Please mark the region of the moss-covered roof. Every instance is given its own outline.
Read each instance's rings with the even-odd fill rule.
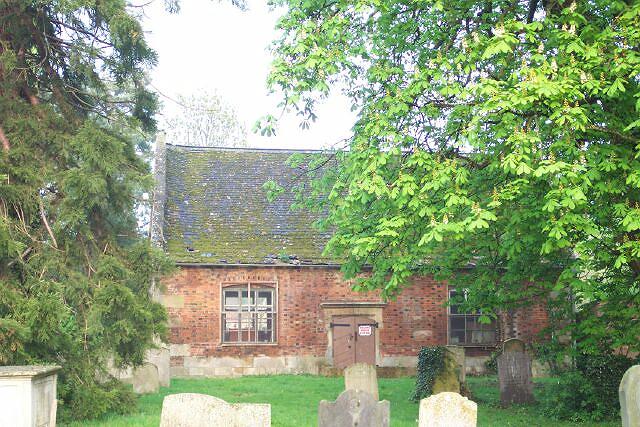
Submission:
[[[165,247],[170,256],[179,262],[234,264],[328,264],[332,261],[321,254],[330,234],[322,233],[313,228],[312,224],[318,217],[307,211],[290,209],[294,196],[287,191],[273,202],[268,201],[263,185],[266,181],[273,180],[286,187],[301,174],[285,162],[294,152],[283,150],[236,149],[189,147],[167,145],[166,156],[166,201],[164,213],[164,229]]]

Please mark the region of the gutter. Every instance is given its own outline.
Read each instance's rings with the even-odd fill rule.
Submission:
[[[218,267],[229,267],[268,268],[279,267],[286,268],[334,268],[338,269],[342,266],[339,264],[252,264],[230,263],[204,263],[182,262],[175,262],[176,266],[183,267],[199,267],[203,268]]]

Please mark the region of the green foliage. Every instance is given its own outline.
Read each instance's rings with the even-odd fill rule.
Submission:
[[[569,420],[580,422],[619,418],[619,403],[618,388],[621,380],[627,369],[637,363],[634,359],[621,355],[602,353],[598,354],[580,355],[576,361],[576,369],[561,374],[557,383],[545,392],[542,401],[544,412],[555,419]]]
[[[96,418],[96,416],[108,413],[125,414],[132,412],[136,407],[136,398],[130,386],[118,381],[111,379],[104,382],[93,382],[91,383],[79,382],[75,379],[62,377],[63,384],[59,389],[60,396],[57,397],[62,400],[69,402],[69,406],[62,414],[60,421],[64,422],[74,419],[89,419]]]
[[[497,360],[501,353],[500,351],[492,351],[488,359],[484,362],[485,370],[487,374],[497,374],[498,370],[497,365]]]
[[[434,382],[439,373],[444,369],[445,347],[441,346],[433,347],[422,347],[418,355],[418,359],[415,390],[411,399],[417,402],[426,397],[429,397],[432,393]]]
[[[357,289],[381,289],[384,296],[394,297],[414,274],[434,274],[468,290],[467,309],[480,309],[488,317],[554,295],[555,328],[579,336],[578,343],[586,350],[599,347],[639,349],[640,324],[635,320],[640,300],[640,214],[640,100],[640,1],[573,1],[485,0],[397,2],[276,0],[289,11],[277,23],[283,35],[274,45],[275,58],[269,83],[283,93],[283,107],[295,110],[307,120],[313,119],[315,103],[329,92],[330,86],[338,81],[359,115],[338,165],[318,179],[317,191],[325,196],[323,207],[328,214],[323,226],[336,231],[326,250],[343,262],[345,277],[357,280]],[[577,307],[582,321],[572,322]]]
[[[110,361],[121,367],[141,364],[145,351],[166,333],[166,315],[162,306],[150,298],[154,279],[172,267],[168,259],[139,234],[135,212],[140,205],[143,192],[151,190],[150,170],[144,160],[155,123],[156,96],[145,88],[145,74],[157,58],[144,39],[135,8],[129,9],[122,0],[91,1],[0,1],[0,172],[4,177],[0,183],[0,364],[55,364],[63,366],[59,384],[60,413],[63,418],[98,417],[107,411],[131,409],[133,402],[131,392],[108,376],[107,365]]]

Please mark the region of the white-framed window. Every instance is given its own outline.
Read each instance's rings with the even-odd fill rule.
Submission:
[[[275,343],[277,339],[276,331],[277,321],[277,289],[275,283],[247,283],[243,284],[225,284],[222,288],[221,320],[222,330],[222,343],[239,344],[262,344]]]
[[[481,311],[476,311],[471,313],[463,312],[461,306],[454,301],[458,295],[457,291],[453,289],[449,291],[449,301],[450,299],[448,320],[449,324],[448,333],[448,338],[449,344],[456,345],[482,346],[485,345],[495,345],[497,337],[497,325],[494,319],[489,324],[480,323],[479,319],[481,315]],[[466,300],[466,292],[464,292],[464,297]]]

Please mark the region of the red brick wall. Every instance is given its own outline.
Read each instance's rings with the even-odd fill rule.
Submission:
[[[183,296],[180,305],[169,304],[168,310],[171,328],[170,344],[189,344],[191,356],[240,357],[258,354],[268,356],[302,355],[325,356],[327,348],[327,332],[320,303],[330,301],[361,301],[380,302],[378,292],[360,293],[351,291],[349,284],[342,280],[339,269],[326,267],[181,267],[179,272],[163,281],[165,296]],[[443,305],[447,297],[447,285],[427,277],[415,278],[412,285],[405,288],[395,301],[390,301],[383,309],[383,326],[380,330],[380,342],[379,347],[381,356],[415,356],[422,345],[445,345],[447,341],[447,308]],[[222,346],[220,334],[220,283],[231,282],[242,283],[251,281],[272,281],[278,283],[278,345],[238,346]],[[518,318],[518,325],[524,339],[528,339],[546,324],[546,313],[538,307],[525,310]],[[176,359],[173,363],[181,363]]]
[[[519,309],[515,314],[513,319],[514,325],[514,334],[506,338],[519,338],[526,342],[538,341],[540,333],[548,324],[548,313],[543,304],[538,304],[533,306]]]

